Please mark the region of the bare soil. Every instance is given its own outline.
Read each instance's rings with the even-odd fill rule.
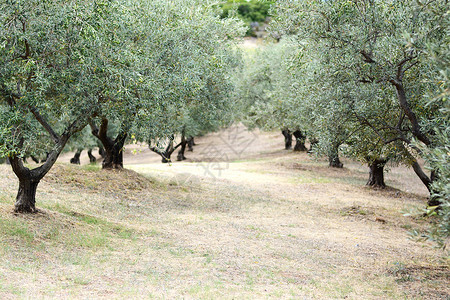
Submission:
[[[426,204],[426,190],[411,170],[401,167],[392,167],[386,177],[387,189],[374,190],[365,186],[368,175],[368,167],[344,159],[344,169],[330,169],[325,161],[306,154],[282,150],[283,140],[281,133],[249,132],[240,125],[225,131],[196,138],[195,152],[186,152],[187,161],[162,164],[159,157],[143,145],[128,145],[125,151],[125,171],[101,171],[99,167],[87,164],[87,156],[82,155],[82,167],[68,164],[71,154],[66,153],[38,187],[37,205],[42,211],[33,215],[14,215],[12,211],[17,182],[7,165],[0,166],[0,298],[97,298],[280,299],[448,299],[450,294],[448,254],[427,244],[418,243],[408,238],[408,230],[424,232],[432,220],[422,218],[419,212]],[[405,217],[404,211],[416,211],[416,215]]]

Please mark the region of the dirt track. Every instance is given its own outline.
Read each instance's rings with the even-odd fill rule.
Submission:
[[[442,252],[408,239],[408,230],[426,228],[428,222],[417,217],[404,217],[402,210],[423,207],[426,201],[425,194],[409,169],[393,168],[387,178],[387,184],[396,188],[373,190],[364,185],[367,178],[367,168],[346,160],[344,169],[329,169],[325,161],[315,159],[307,154],[282,150],[283,138],[279,133],[248,132],[240,126],[236,129],[197,138],[193,154],[187,151],[188,161],[162,165],[159,157],[142,146],[126,146],[125,168],[137,171],[106,172],[87,166],[56,165],[39,186],[37,200],[44,213],[33,216],[15,216],[10,213],[16,185],[13,174],[6,166],[2,166],[1,188],[6,192],[0,193],[0,222],[9,226],[18,220],[26,224],[34,237],[30,243],[9,235],[0,240],[0,295],[5,298],[28,297],[105,298],[121,298],[256,299],[446,299],[449,295],[449,279],[448,262],[442,262]],[[68,161],[70,154],[66,154],[61,161]],[[88,163],[85,156],[81,163]]]
[[[126,146],[124,154],[124,165],[149,165],[164,172],[182,173],[192,172],[199,176],[202,172],[208,177],[222,177],[231,179],[235,177],[230,171],[230,162],[264,159],[282,157],[293,157],[298,156],[309,161],[313,164],[317,163],[325,167],[320,171],[338,176],[353,176],[362,182],[368,178],[368,167],[361,164],[344,158],[344,170],[338,170],[326,167],[326,160],[289,151],[283,150],[284,141],[281,132],[266,133],[256,130],[250,131],[240,124],[222,131],[195,138],[196,144],[193,152],[186,151],[187,160],[182,163],[176,161],[177,150],[172,156],[173,164],[162,164],[160,156],[149,150],[147,145],[141,144],[135,145],[131,144]],[[385,167],[388,171],[385,175],[387,185],[403,191],[425,197],[429,194],[425,187],[411,169],[403,166],[389,166]],[[73,153],[65,153],[60,157],[59,162],[69,163]],[[81,156],[81,164],[85,165],[90,162],[84,150]],[[215,164],[207,164],[207,162],[215,162]]]

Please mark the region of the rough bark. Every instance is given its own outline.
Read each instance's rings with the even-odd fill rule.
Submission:
[[[87,153],[90,161],[90,163],[96,163],[96,158],[92,153],[92,149],[89,149]]]
[[[181,161],[186,160],[186,158],[184,154],[186,149],[187,141],[185,138],[184,134],[182,134],[181,140],[181,144],[180,149],[177,156],[177,161]]]
[[[195,137],[189,137],[187,140],[188,151],[193,152],[193,146],[195,145],[194,138]]]
[[[343,163],[340,162],[339,155],[339,149],[338,151],[339,145],[333,145],[332,149],[330,150],[328,155],[329,161],[329,165],[330,167],[339,168],[343,168]]]
[[[18,193],[16,197],[15,208],[15,212],[24,213],[32,213],[36,212],[36,201],[35,199],[37,187],[40,181],[35,179],[24,177],[26,178],[19,179],[19,188]]]
[[[104,118],[101,123],[100,128],[97,128],[93,122],[89,122],[92,130],[92,134],[98,138],[102,144],[105,152],[105,156],[102,165],[102,169],[123,169],[123,152],[122,152],[127,135],[127,131],[122,129],[114,140],[107,136],[108,124],[108,119]]]
[[[36,168],[31,170],[24,166],[22,158],[15,156],[10,157],[11,166],[15,174],[19,180],[19,189],[16,197],[15,212],[24,213],[32,213],[36,212],[36,199],[35,201],[37,187],[40,181],[48,172],[54,164],[71,135],[77,130],[82,130],[77,128],[65,133],[60,137],[58,142],[54,147],[52,151],[48,153],[45,163]]]
[[[285,129],[286,130],[282,130],[282,133],[285,139],[285,150],[288,150],[292,148],[292,134],[289,130]]]
[[[157,147],[150,147],[150,150],[160,155],[162,159],[162,163],[167,163],[171,162],[171,156],[174,151],[179,147],[181,146],[181,143],[180,143],[174,147],[173,144],[174,137],[173,135],[169,137],[169,142],[167,146],[163,151],[161,150]]]
[[[76,153],[75,153],[73,158],[70,159],[70,163],[72,164],[76,164],[80,165],[80,156],[83,150],[84,149],[77,149]]]
[[[300,130],[296,130],[293,134],[296,139],[296,143],[294,147],[294,151],[307,151],[307,149],[305,145],[306,137]]]
[[[388,160],[382,159],[376,159],[370,163],[369,166],[370,170],[368,183],[366,184],[373,187],[384,188],[386,187],[384,180],[384,166],[386,165],[387,161]]]
[[[106,154],[105,155],[105,151],[104,148],[100,146],[98,152],[101,157],[104,158]]]
[[[106,145],[104,143],[105,151],[105,157],[102,164],[102,169],[123,169],[123,151],[124,144],[128,133],[121,132],[116,138]]]

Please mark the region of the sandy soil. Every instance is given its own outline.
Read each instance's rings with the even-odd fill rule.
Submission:
[[[257,129],[249,131],[241,123],[225,130],[195,138],[196,145],[193,152],[186,151],[187,160],[182,163],[176,161],[177,150],[172,156],[173,164],[161,164],[161,157],[150,150],[146,144],[133,144],[125,146],[124,159],[125,165],[148,165],[159,170],[177,173],[192,172],[198,175],[203,173],[210,177],[234,178],[236,174],[230,170],[234,165],[229,163],[247,160],[257,160],[283,157],[308,161],[308,164],[325,167],[322,171],[331,175],[336,173],[338,177],[344,174],[352,176],[363,183],[368,177],[369,168],[358,162],[343,158],[344,168],[341,172],[326,166],[326,160],[300,153],[283,150],[284,138],[279,132],[266,133]],[[428,191],[411,169],[403,166],[387,165],[385,178],[387,185],[409,193],[413,193],[424,197],[428,196]],[[69,163],[73,153],[65,153],[60,157],[59,162]],[[89,164],[89,159],[85,150],[81,156],[81,165]],[[97,158],[101,160],[100,156],[94,151]],[[208,162],[216,162],[211,164]]]

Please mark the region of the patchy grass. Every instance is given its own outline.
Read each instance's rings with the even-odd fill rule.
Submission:
[[[350,169],[332,170],[319,161],[312,160],[305,154],[287,154],[281,152],[267,154],[263,159],[241,158],[229,163],[212,177],[205,172],[207,165],[195,163],[153,164],[126,166],[134,170],[104,171],[95,165],[81,166],[57,164],[39,186],[37,200],[40,212],[32,215],[17,215],[12,213],[16,186],[14,176],[7,166],[0,167],[0,298],[135,298],[256,299],[445,299],[449,294],[449,269],[442,252],[408,239],[406,229],[426,227],[427,219],[404,216],[400,211],[423,205],[425,199],[399,189],[373,190],[364,186],[365,173]]]
[[[3,240],[11,239],[20,240],[26,243],[26,244],[30,244],[34,239],[34,233],[29,229],[27,225],[17,220],[12,219],[0,218],[0,234]]]

